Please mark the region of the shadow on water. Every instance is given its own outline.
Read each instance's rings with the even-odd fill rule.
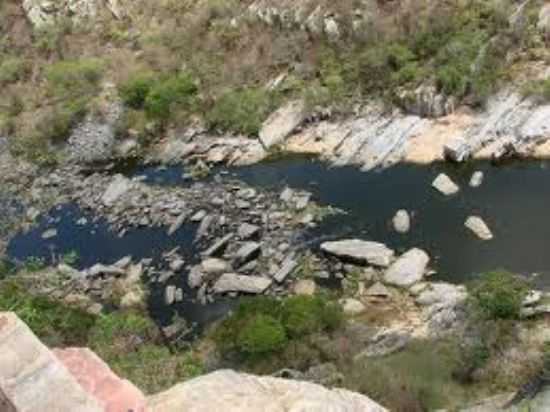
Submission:
[[[319,161],[304,157],[291,157],[228,171],[230,175],[257,187],[279,189],[285,186],[311,191],[318,202],[346,210],[348,214],[329,217],[307,235],[308,244],[315,248],[321,239],[355,237],[385,242],[400,253],[411,247],[425,248],[434,259],[432,265],[438,272],[435,279],[461,283],[471,280],[478,272],[500,268],[526,274],[539,273],[536,283],[539,287],[549,287],[550,259],[546,243],[550,236],[550,221],[547,217],[550,203],[550,162],[531,161],[496,167],[487,162],[477,162],[464,165],[437,164],[432,166],[398,165],[388,169],[364,173],[353,167],[331,168]],[[140,228],[131,230],[122,238],[111,232],[105,221],[87,216],[74,205],[64,205],[54,209],[30,232],[17,235],[9,244],[8,253],[11,258],[22,260],[30,256],[51,257],[52,253],[61,254],[74,250],[79,251],[81,268],[98,262],[111,263],[127,255],[137,258],[153,258],[159,265],[162,253],[180,245],[182,256],[190,263],[198,261],[198,248],[192,242],[197,225],[186,225],[170,238],[162,228]],[[186,300],[167,309],[163,302],[164,285],[150,284],[150,311],[161,324],[168,324],[175,312],[198,325],[204,325],[224,314],[231,303],[224,300],[205,306],[193,303],[193,292],[185,288]],[[164,185],[187,185],[182,167],[134,166],[112,171],[132,176],[141,176],[147,183]],[[464,228],[464,222],[470,214],[480,214],[494,232],[495,239],[488,242],[480,241]],[[431,183],[440,171],[447,173],[461,186],[461,192],[455,196],[445,197],[431,188]],[[391,227],[391,219],[397,210],[404,208],[413,213],[412,231],[406,235],[396,234]],[[470,188],[467,183],[474,169],[485,172],[485,180],[481,188]],[[58,236],[49,240],[42,239],[41,234],[52,226],[58,230]],[[179,287],[186,286],[185,275],[170,280]],[[91,223],[81,226],[76,223],[82,216]]]

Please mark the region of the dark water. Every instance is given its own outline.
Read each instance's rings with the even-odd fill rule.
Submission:
[[[18,235],[12,239],[8,246],[8,254],[11,259],[23,261],[30,257],[40,257],[49,262],[72,251],[78,252],[77,268],[82,269],[89,267],[98,262],[109,264],[129,255],[137,259],[152,258],[155,266],[162,266],[162,253],[180,247],[179,252],[187,262],[194,263],[198,258],[198,251],[193,243],[197,224],[188,224],[171,236],[166,235],[166,229],[158,228],[142,228],[131,230],[122,238],[110,230],[105,220],[99,219],[93,222],[94,217],[84,213],[75,205],[69,204],[56,207],[47,215],[42,217],[34,229],[26,233]],[[188,288],[184,275],[172,277],[167,283],[160,284],[154,283],[149,284],[149,309],[153,317],[162,325],[170,324],[175,313],[200,327],[207,324],[223,315],[231,304],[228,300],[219,300],[207,308],[193,301],[194,292]],[[183,289],[186,298],[181,302],[168,307],[164,303],[164,286],[174,284]],[[42,233],[46,230],[55,227],[58,232],[57,238],[42,240]],[[77,221],[84,217],[90,222],[85,225],[78,225]]]
[[[384,170],[365,173],[353,167],[330,168],[321,162],[303,157],[293,157],[228,171],[231,175],[254,186],[281,190],[285,186],[312,191],[317,202],[347,210],[347,214],[330,217],[306,235],[314,249],[322,240],[356,237],[384,242],[401,253],[412,246],[426,249],[434,259],[432,266],[438,271],[436,278],[458,283],[466,282],[480,272],[501,268],[525,274],[540,273],[535,282],[542,287],[550,287],[550,163],[534,161],[508,164],[497,168],[487,162],[477,162],[461,166],[442,164],[430,166],[400,165]],[[76,222],[84,214],[72,204],[55,209],[41,219],[38,226],[30,232],[16,236],[9,244],[8,253],[11,258],[23,260],[30,256],[49,257],[75,250],[80,254],[80,267],[87,267],[97,262],[111,263],[129,254],[136,258],[151,257],[159,264],[161,254],[177,246],[188,263],[198,260],[196,246],[192,242],[197,225],[187,225],[170,238],[161,228],[143,228],[131,230],[123,239],[110,232],[103,219],[80,227]],[[200,325],[206,324],[222,315],[229,308],[226,300],[205,307],[192,302],[192,291],[185,289],[188,299],[167,309],[162,302],[163,286],[152,284],[150,302],[151,314],[163,324],[167,324],[175,312]],[[128,175],[141,176],[150,184],[187,185],[182,167],[160,168],[149,166],[116,170]],[[482,216],[495,234],[494,240],[486,242],[479,240],[464,228],[464,222],[471,213]],[[431,183],[440,171],[447,173],[462,187],[460,193],[450,197],[442,196],[431,187]],[[412,231],[406,235],[396,234],[391,228],[391,218],[401,207],[413,212]],[[467,185],[474,170],[482,170],[485,174],[484,184],[475,190]],[[58,229],[58,237],[44,241],[40,235],[51,226]],[[180,287],[185,287],[184,275],[170,280]]]

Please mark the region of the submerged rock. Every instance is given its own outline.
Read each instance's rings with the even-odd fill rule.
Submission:
[[[399,210],[395,215],[392,220],[393,226],[395,231],[402,234],[408,233],[410,230],[410,217],[409,213],[405,210]]]
[[[470,187],[475,188],[479,187],[481,186],[483,182],[484,176],[483,172],[479,171],[475,171],[477,172],[474,172],[470,180],[469,185]]]
[[[452,195],[458,193],[460,189],[446,174],[443,173],[438,175],[436,179],[432,182],[432,186],[441,193],[447,196]]]
[[[465,223],[465,227],[471,231],[479,238],[483,240],[489,240],[493,239],[493,235],[491,231],[487,225],[481,217],[475,216],[469,216]]]
[[[386,267],[389,266],[394,257],[394,251],[390,249],[385,245],[381,243],[356,239],[355,239],[321,243],[321,250],[327,253],[338,257],[342,259],[348,259],[363,264],[369,264],[382,267]]]
[[[42,239],[46,240],[51,239],[57,236],[58,234],[57,230],[55,229],[49,229],[44,232],[41,234]]]
[[[429,255],[424,251],[420,249],[414,248],[402,255],[386,272],[384,276],[384,282],[388,284],[403,287],[408,287],[422,280],[426,271],[427,266],[430,260]]]

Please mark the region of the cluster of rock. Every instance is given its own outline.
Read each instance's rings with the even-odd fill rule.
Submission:
[[[99,16],[102,11],[106,10],[114,17],[120,20],[124,15],[124,10],[120,0],[23,0],[22,5],[27,17],[34,26],[38,28],[55,24],[62,18],[70,18],[75,23],[80,24],[86,21],[92,21]]]
[[[550,138],[550,127],[547,120],[550,116],[550,104],[538,105],[535,100],[523,97],[515,92],[504,91],[490,98],[487,110],[483,113],[477,116],[473,124],[457,136],[449,141],[444,147],[446,156],[455,161],[463,161],[474,156],[478,153],[486,153],[485,157],[492,157],[498,159],[509,156],[528,156],[534,151],[536,147]]]
[[[320,246],[322,251],[337,258],[360,266],[359,284],[354,297],[348,297],[342,301],[344,311],[351,315],[358,315],[368,310],[365,301],[372,300],[387,302],[398,296],[409,295],[420,309],[422,323],[411,330],[403,329],[382,328],[364,344],[368,347],[358,356],[381,356],[400,349],[410,340],[412,335],[423,333],[431,337],[437,337],[448,333],[456,327],[463,318],[463,304],[466,298],[466,291],[464,287],[441,282],[429,282],[424,279],[431,273],[428,268],[431,257],[424,251],[415,247],[397,258],[395,252],[383,244],[359,239],[350,239],[324,243]],[[358,269],[354,267],[350,270],[354,272]]]

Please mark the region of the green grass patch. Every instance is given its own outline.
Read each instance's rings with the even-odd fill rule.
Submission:
[[[0,64],[0,84],[5,84],[14,83],[20,80],[24,79],[28,76],[30,69],[29,63],[25,59],[17,57],[6,57]]]

